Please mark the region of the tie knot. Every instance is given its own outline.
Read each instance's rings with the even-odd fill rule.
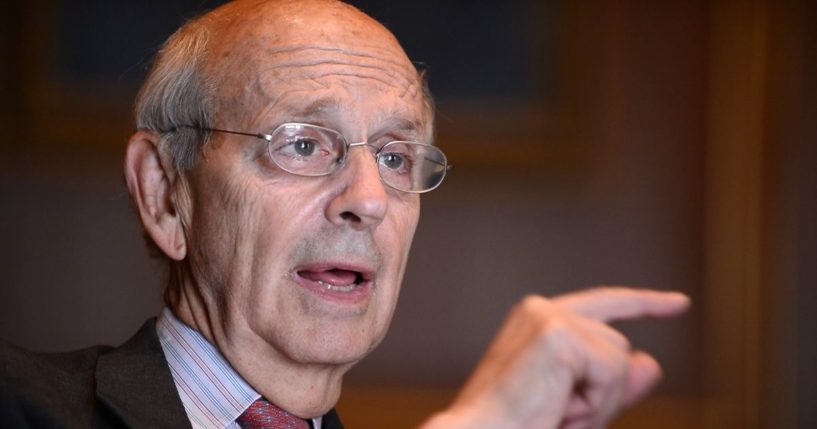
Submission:
[[[238,417],[237,422],[242,429],[310,429],[306,421],[291,414],[281,409],[262,398],[257,400],[252,404]]]

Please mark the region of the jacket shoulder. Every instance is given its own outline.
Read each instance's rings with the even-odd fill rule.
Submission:
[[[56,353],[33,352],[0,340],[0,415],[10,418],[15,414],[37,427],[60,426],[90,426],[95,394],[95,372],[97,363],[100,356],[113,349],[108,346],[96,346],[70,352]]]

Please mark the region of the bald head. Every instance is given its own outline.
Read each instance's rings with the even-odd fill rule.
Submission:
[[[304,108],[290,104],[304,91],[319,90],[327,86],[326,77],[347,78],[347,90],[352,90],[363,79],[382,84],[385,90],[399,89],[399,96],[415,100],[422,104],[425,111],[422,119],[426,141],[431,143],[433,124],[432,103],[422,75],[418,73],[393,35],[383,26],[351,5],[331,0],[238,0],[226,4],[187,24],[171,37],[161,51],[142,89],[136,105],[137,128],[164,132],[177,130],[163,139],[177,141],[167,145],[178,167],[185,169],[192,167],[208,135],[194,130],[178,130],[179,125],[191,125],[202,128],[225,126],[247,127],[258,117],[280,107],[288,96],[289,108]]]
[[[327,46],[360,45],[377,46],[405,59],[405,55],[393,35],[379,23],[352,6],[344,3],[332,0],[239,0],[228,3],[206,15],[200,20],[202,24],[208,26],[218,41],[214,40],[212,46],[214,55],[228,53],[238,48],[255,48],[281,46],[293,44],[323,45]]]
[[[285,96],[284,91],[317,90],[324,84],[319,79],[332,74],[364,77],[398,88],[408,97],[422,97],[421,82],[416,70],[392,34],[380,24],[350,5],[334,1],[252,1],[235,1],[215,11],[206,22],[212,29],[211,43],[208,49],[205,73],[214,80],[222,106],[216,106],[216,118],[241,124],[242,120],[231,116],[246,110],[259,108],[270,99]]]

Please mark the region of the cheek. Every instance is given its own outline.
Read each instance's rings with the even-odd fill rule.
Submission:
[[[292,192],[281,192],[281,188],[288,189],[299,189],[288,184],[266,183],[250,196],[252,209],[247,211],[242,217],[247,226],[238,225],[238,233],[241,237],[239,245],[247,248],[248,252],[242,252],[237,263],[246,265],[246,272],[242,274],[248,295],[243,297],[243,305],[261,307],[282,305],[275,296],[283,293],[278,286],[283,282],[288,282],[293,263],[293,249],[312,231],[316,230],[314,213],[320,213],[318,199],[304,198],[304,193]]]
[[[415,195],[408,195],[408,199],[400,200],[392,205],[395,209],[391,210],[393,214],[392,226],[388,229],[390,236],[387,243],[391,242],[393,244],[386,244],[394,247],[393,251],[398,252],[402,255],[403,265],[405,265],[410,247],[418,224],[420,208],[419,196]]]
[[[224,290],[228,284],[245,283],[250,271],[247,261],[253,261],[257,247],[254,242],[260,237],[259,230],[263,228],[263,199],[258,187],[245,181],[231,180],[218,183],[209,183],[207,189],[201,189],[197,194],[203,197],[194,203],[191,238],[191,265],[194,272],[200,274],[199,281],[209,283],[212,290]]]
[[[391,307],[395,305],[408,259],[409,252],[418,222],[419,214],[419,200],[416,195],[412,195],[413,199],[407,201],[403,200],[392,204],[391,214],[376,232],[376,234],[381,234],[377,239],[384,251],[390,255],[387,275],[389,284],[393,285],[387,297],[391,301]]]

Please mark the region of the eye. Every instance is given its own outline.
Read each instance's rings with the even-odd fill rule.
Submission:
[[[332,139],[330,135],[324,134],[311,128],[307,128],[303,125],[299,125],[297,129],[286,129],[282,132],[278,133],[270,144],[269,149],[270,157],[277,166],[291,173],[310,176],[327,174],[331,172],[344,146],[338,139]]]
[[[313,155],[317,148],[317,144],[314,140],[305,138],[300,138],[290,143],[290,144],[295,154],[299,156],[306,157]]]
[[[326,156],[333,151],[329,143],[318,138],[307,136],[292,136],[279,144],[277,147],[273,147],[273,151],[274,157],[285,157],[294,160],[304,161]]]
[[[386,153],[381,155],[381,161],[382,165],[392,170],[398,171],[407,163],[403,155],[395,153]]]

